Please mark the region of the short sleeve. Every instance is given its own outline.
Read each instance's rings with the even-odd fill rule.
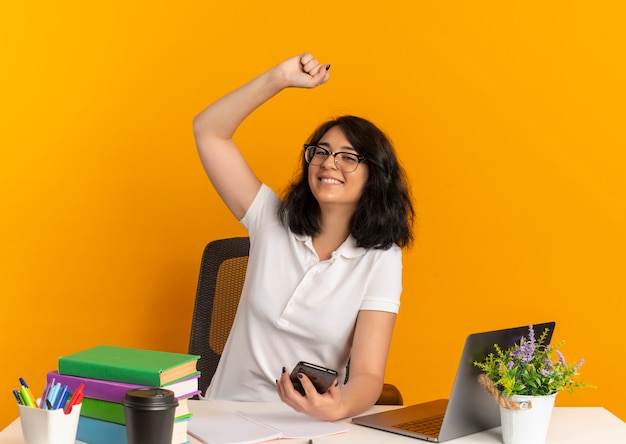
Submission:
[[[262,227],[268,224],[273,224],[280,223],[278,219],[278,211],[281,201],[274,191],[266,185],[262,184],[255,198],[240,222],[248,231],[251,237],[255,235]]]
[[[380,256],[373,266],[370,272],[365,294],[360,307],[361,310],[377,310],[398,313],[400,304],[400,297],[402,290],[402,251],[396,244],[388,250],[381,251]]]

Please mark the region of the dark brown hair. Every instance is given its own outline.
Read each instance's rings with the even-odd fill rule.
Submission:
[[[369,168],[369,176],[356,210],[350,222],[349,228],[359,247],[370,248],[389,249],[394,243],[402,247],[409,246],[413,239],[412,227],[415,215],[405,172],[399,163],[392,144],[384,132],[366,119],[353,116],[344,116],[322,123],[310,137],[308,144],[317,144],[330,128],[338,126],[356,151],[365,157]],[[319,220],[320,206],[310,190],[308,179],[308,166],[303,155],[301,173],[289,186],[279,210],[280,220],[295,233],[313,236],[320,231]]]

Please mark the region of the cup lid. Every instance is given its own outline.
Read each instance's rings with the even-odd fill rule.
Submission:
[[[174,405],[178,405],[178,402],[173,391],[167,389],[156,387],[147,387],[145,388],[137,388],[128,390],[123,401],[124,404],[146,407],[154,407]]]

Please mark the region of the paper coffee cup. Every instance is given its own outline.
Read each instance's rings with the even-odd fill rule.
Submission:
[[[124,407],[127,438],[127,444],[141,444],[145,443],[156,444],[171,444],[175,414],[178,403],[173,391],[157,387],[148,387],[128,390],[122,401]]]

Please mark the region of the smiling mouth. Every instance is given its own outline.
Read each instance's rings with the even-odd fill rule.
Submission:
[[[330,178],[320,178],[319,181],[323,183],[334,184],[342,184],[342,182],[336,179]]]

